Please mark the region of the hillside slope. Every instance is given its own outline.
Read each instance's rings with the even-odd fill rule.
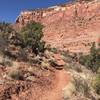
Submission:
[[[31,21],[41,22],[45,27],[43,31],[44,33],[44,40],[53,47],[55,47],[59,49],[68,50],[72,52],[88,52],[88,51],[90,47],[92,42],[94,42],[98,43],[100,36],[100,2],[98,1],[93,1],[91,2],[85,2],[79,3],[79,2],[67,4],[62,5],[49,8],[45,9],[41,9],[30,11],[25,11],[21,12],[21,14],[17,17],[16,21],[16,25],[20,27]]]

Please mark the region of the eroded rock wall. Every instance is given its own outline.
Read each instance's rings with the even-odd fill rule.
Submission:
[[[63,5],[64,6],[57,6],[45,9],[31,11],[27,11],[21,12],[21,14],[17,17],[16,22],[19,26],[22,25],[23,25],[31,21],[34,21],[42,23],[45,27],[43,30],[44,34],[44,40],[48,43],[46,44],[51,44],[52,47],[55,47],[59,49],[68,50],[72,52],[88,52],[90,47],[91,47],[91,43],[94,42],[98,43],[98,41],[100,37],[100,2],[98,1],[94,1],[90,2],[80,2],[82,3],[77,2]]]

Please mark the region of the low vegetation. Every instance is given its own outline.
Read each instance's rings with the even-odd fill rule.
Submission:
[[[14,29],[12,29],[10,25],[5,23],[0,23],[0,42],[1,40],[0,45],[0,51],[5,55],[3,56],[8,56],[10,58],[24,60],[26,61],[28,57],[28,54],[38,55],[39,53],[43,53],[45,50],[45,43],[42,39],[43,35],[42,29],[43,27],[40,23],[32,22],[30,24],[29,22],[26,26],[25,25],[22,29],[18,34]]]
[[[59,69],[57,68],[63,69],[63,67],[67,67],[67,71],[72,71],[73,76],[78,75],[79,77],[79,75],[85,78],[78,78],[74,79],[74,83],[76,92],[81,94],[89,98],[88,96],[90,93],[90,85],[86,79],[85,73],[83,69],[84,69],[82,65],[86,66],[85,68],[89,70],[92,70],[93,74],[95,73],[96,75],[96,77],[93,83],[93,87],[96,93],[100,95],[100,47],[96,48],[96,47],[95,43],[93,43],[89,54],[87,55],[72,53],[71,53],[68,51],[59,51],[59,50],[55,48],[51,48],[51,46],[46,46],[44,41],[42,39],[43,35],[42,28],[43,30],[43,25],[39,24],[41,23],[31,22],[22,28],[20,32],[15,32],[17,31],[13,29],[10,24],[4,23],[0,23],[0,56],[1,54],[3,59],[4,60],[0,61],[0,66],[1,64],[4,66],[12,66],[14,60],[15,62],[20,61],[24,62],[24,66],[23,64],[20,68],[19,64],[16,69],[16,65],[15,68],[16,70],[8,71],[7,76],[14,80],[29,80],[33,81],[35,80],[34,77],[39,77],[45,75],[43,76],[48,76],[49,74],[42,71],[48,70],[52,71],[54,70],[53,68]],[[25,68],[25,63],[27,65]],[[57,57],[54,57],[54,56],[55,55]],[[59,56],[60,56],[62,57],[60,58]],[[13,66],[12,70],[14,68]],[[58,55],[55,54],[60,54]],[[56,58],[57,58],[57,60],[55,59]],[[60,66],[59,64],[60,62]]]
[[[22,72],[18,70],[14,70],[16,71],[11,71],[8,76],[12,79],[17,80],[24,80],[24,78]]]
[[[95,43],[93,43],[91,49],[90,50],[90,54],[86,55],[81,55],[79,59],[79,62],[83,65],[90,69],[94,72],[97,72],[100,67],[100,47],[98,48],[97,49]]]
[[[30,48],[32,51],[33,52],[37,55],[38,54],[41,52],[44,52],[45,48],[45,42],[41,40],[43,36],[43,31],[42,33],[43,25],[39,24],[41,23],[32,22],[26,25],[26,26],[22,28],[21,33],[24,45],[25,48]]]
[[[74,77],[74,82],[76,89],[77,92],[86,96],[88,96],[90,91],[90,89],[88,85],[87,81],[83,80],[85,79],[80,78],[76,78],[76,80]]]
[[[100,74],[96,76],[95,79],[94,81],[93,79],[93,87],[98,95],[100,95]]]

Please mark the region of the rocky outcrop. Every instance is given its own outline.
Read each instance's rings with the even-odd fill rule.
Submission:
[[[60,11],[64,11],[66,8],[66,4],[65,6],[61,7],[63,6],[56,6],[45,9],[39,9],[28,11],[29,10],[25,11],[22,11],[18,17],[16,19],[16,24],[24,25],[30,22],[30,21],[41,22],[43,24],[48,24],[48,20],[47,22],[42,21],[44,20],[42,19],[47,18],[55,14]],[[52,21],[49,22],[50,24],[51,22]]]
[[[45,40],[47,44],[51,44],[52,47],[55,47],[59,49],[68,50],[72,52],[88,52],[90,47],[91,47],[91,43],[94,42],[98,43],[98,39],[100,38],[100,2],[98,1],[94,1],[90,2],[82,2],[80,3],[78,2],[67,4],[62,5],[49,8],[45,9],[39,9],[31,11],[27,11],[21,12],[21,14],[17,17],[16,22],[17,25],[20,26],[24,25],[29,22],[32,21],[34,21],[42,23],[45,27],[43,30],[44,34],[44,40]]]

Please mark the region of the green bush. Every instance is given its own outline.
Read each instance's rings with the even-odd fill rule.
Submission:
[[[37,54],[36,55],[40,53],[40,52],[44,52],[45,48],[45,42],[41,40],[43,36],[43,32],[42,31],[43,27],[40,23],[33,22],[29,23],[24,27],[22,28],[21,33],[24,44],[25,49],[27,47],[31,49],[32,49],[33,53]]]
[[[90,92],[90,88],[87,81],[82,78],[83,77],[79,77],[75,78],[74,76],[74,82],[76,89],[77,92],[84,95],[85,96],[89,96]]]
[[[57,53],[57,48],[49,48],[49,52],[50,51],[54,53]]]
[[[11,25],[7,23],[0,23],[0,52],[3,53],[4,56],[6,57],[6,56],[10,58],[14,58],[15,61],[15,59],[27,61],[31,58],[27,59],[28,58],[28,54],[34,54],[39,55],[37,54],[42,53],[44,52],[46,48],[45,47],[45,43],[42,39],[43,35],[42,28],[43,30],[43,25],[39,24],[41,23],[33,22],[31,22],[29,23],[25,26],[24,26],[18,34],[16,31],[17,30],[12,29]]]
[[[8,41],[9,43],[8,39],[9,41],[9,35],[13,30],[10,25],[10,24],[4,22],[0,22],[0,52],[3,52],[6,47],[8,46]]]
[[[95,78],[93,86],[97,94],[100,95],[100,75],[97,75],[99,76],[95,76],[97,77]]]
[[[73,81],[76,89],[76,93],[77,92],[84,95],[85,96],[89,96],[90,88],[88,85],[87,81],[85,80],[81,77],[77,77],[75,78],[74,76],[74,81]]]
[[[97,72],[98,69],[100,65],[100,48],[97,49],[95,45],[95,43],[93,43],[91,49],[90,50],[90,54],[86,55],[81,55],[79,59],[79,62],[83,65],[84,65],[88,68],[92,70],[93,72]]]
[[[14,33],[14,29],[12,29],[11,25],[8,23],[3,22],[1,23],[0,24],[0,37],[1,37],[6,41],[8,42],[9,38],[9,36],[13,31]]]

